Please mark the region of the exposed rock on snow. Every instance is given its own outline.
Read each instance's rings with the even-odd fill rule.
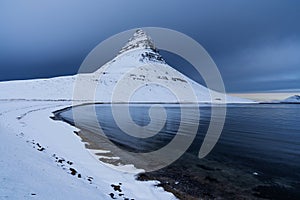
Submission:
[[[0,139],[1,143],[0,148],[1,155],[0,156],[0,199],[31,199],[33,195],[38,199],[52,200],[53,199],[72,199],[76,200],[87,199],[111,199],[110,194],[112,192],[117,199],[124,199],[123,197],[137,199],[144,199],[145,196],[151,199],[177,199],[170,193],[166,192],[161,188],[155,187],[156,181],[146,182],[136,181],[133,173],[123,173],[112,168],[108,167],[100,162],[86,149],[80,138],[73,133],[77,129],[61,121],[55,121],[49,118],[52,112],[58,109],[64,108],[72,104],[67,101],[48,101],[26,100],[2,100],[0,103]],[[112,188],[111,184],[115,185],[122,182],[122,197]],[[19,91],[25,94],[26,91]]]

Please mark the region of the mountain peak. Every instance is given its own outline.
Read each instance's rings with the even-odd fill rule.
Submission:
[[[143,50],[138,53],[140,55],[139,56],[138,60],[142,62],[156,62],[165,64],[166,63],[163,58],[159,53],[153,42],[153,41],[150,36],[149,36],[141,29],[137,29],[133,35],[128,41],[123,48],[119,51],[119,55],[135,49],[138,50]]]
[[[149,36],[141,29],[137,29],[133,35],[128,41],[124,47],[119,51],[119,54],[121,54],[132,49],[150,49],[154,51],[155,52],[157,52],[157,50],[150,36]]]

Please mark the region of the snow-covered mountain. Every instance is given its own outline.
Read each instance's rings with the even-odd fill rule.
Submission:
[[[300,103],[300,95],[295,95],[290,97],[289,97],[279,102],[284,103]]]
[[[130,94],[130,102],[179,102],[186,103],[195,101],[187,92],[192,90],[195,94],[197,102],[206,103],[253,103],[253,101],[236,97],[225,95],[211,90],[197,83],[168,65],[159,53],[150,37],[146,33],[139,29],[133,35],[115,58],[108,62],[93,73],[81,74],[56,78],[5,82],[0,83],[0,99],[42,99],[55,100],[59,99],[70,100],[84,100],[91,101],[94,97],[96,102],[127,102],[126,97]],[[93,96],[86,95],[88,90],[94,90]],[[82,93],[73,95],[73,88],[76,92],[82,90]],[[134,92],[130,90],[138,85],[139,86]],[[117,93],[118,97],[116,100],[112,97]],[[181,96],[180,101],[175,97]]]
[[[88,88],[92,85],[96,85],[95,94],[95,100],[98,102],[111,102],[120,101],[120,99],[116,100],[112,99],[114,92],[118,91],[118,96],[128,95],[128,90],[136,85],[140,86],[132,95],[130,101],[133,102],[178,102],[176,98],[177,94],[173,94],[171,90],[175,88],[177,92],[184,93],[190,88],[194,91],[197,101],[200,102],[224,103],[224,99],[218,98],[212,99],[211,96],[218,96],[219,93],[213,91],[197,83],[168,65],[159,53],[150,37],[146,35],[143,31],[139,29],[134,33],[133,37],[129,39],[128,43],[122,48],[117,56],[112,60],[108,62],[93,73],[47,79],[5,82],[0,83],[1,90],[0,97],[5,99],[42,99],[55,100],[59,99],[72,100],[93,100],[85,95]],[[227,103],[252,103],[251,100],[228,96],[223,96]],[[84,93],[81,95],[73,96],[73,90],[76,81],[76,85],[75,90],[83,88]],[[179,100],[181,102],[195,102],[186,95],[180,95],[184,97]],[[116,86],[120,86],[120,82],[123,86],[126,86],[125,90],[116,90]]]
[[[121,98],[132,92],[131,89],[138,85],[139,87],[132,94],[130,101],[133,102],[188,102],[193,102],[189,95],[184,93],[190,88],[194,91],[198,102],[208,102],[217,103],[224,102],[221,98],[226,98],[227,103],[250,103],[252,101],[230,96],[225,96],[211,90],[197,83],[168,65],[156,48],[152,40],[146,33],[139,29],[134,33],[133,37],[129,39],[128,43],[123,47],[115,58],[104,65],[89,77],[84,79],[99,81],[98,83],[95,96],[97,101],[107,102],[126,101],[126,98]],[[118,92],[119,99],[112,99],[114,92]],[[180,96],[180,94],[182,99],[178,100],[175,95]],[[211,96],[221,96],[212,100]],[[124,89],[115,89],[119,86]]]

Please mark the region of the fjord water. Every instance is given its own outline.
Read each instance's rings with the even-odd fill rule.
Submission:
[[[80,122],[79,128],[87,129],[92,132],[96,132],[98,125],[91,123],[91,115],[88,111],[90,107],[95,106],[98,121],[104,133],[117,147],[127,151],[140,152],[148,152],[160,149],[171,141],[177,133],[180,123],[187,123],[191,126],[199,125],[197,134],[192,144],[186,153],[178,161],[163,169],[148,174],[158,179],[163,176],[162,180],[173,180],[177,183],[174,187],[180,187],[180,183],[197,180],[198,185],[192,185],[196,190],[189,189],[185,192],[190,192],[194,196],[198,195],[197,191],[203,192],[203,187],[214,187],[223,190],[229,190],[224,186],[218,186],[227,184],[235,189],[237,193],[241,193],[241,197],[245,197],[245,192],[256,198],[260,197],[273,199],[294,198],[299,198],[300,180],[300,105],[292,104],[264,104],[242,105],[228,105],[225,123],[222,133],[215,147],[204,160],[197,157],[211,118],[211,106],[203,106],[187,105],[181,107],[177,104],[160,104],[166,109],[167,119],[165,125],[159,133],[149,138],[136,138],[125,133],[119,128],[114,120],[110,104],[97,104],[74,107],[73,109],[80,109],[81,114],[77,117]],[[138,125],[145,126],[150,123],[149,110],[152,104],[131,104],[129,108],[132,120]],[[65,120],[73,123],[72,108],[58,114]],[[188,119],[181,119],[181,109],[187,109],[191,116],[184,116]],[[200,119],[195,119],[193,113],[198,108],[200,112]],[[232,198],[230,191],[226,193],[219,193],[219,195],[227,195]],[[181,134],[189,134],[188,128]],[[210,189],[212,197],[216,197]],[[129,128],[132,122],[128,121]],[[200,177],[204,175],[205,179]],[[118,106],[126,106],[121,104]]]

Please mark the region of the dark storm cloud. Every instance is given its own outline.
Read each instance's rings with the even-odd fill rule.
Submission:
[[[237,52],[235,52],[223,58],[221,62],[223,66],[220,70],[221,70],[226,85],[230,85],[232,90],[240,90],[240,86],[243,85],[243,90],[258,90],[261,88],[267,88],[272,90],[277,89],[299,88],[300,84],[300,42],[299,38],[291,38],[271,42],[273,43],[267,42],[258,44],[254,44]]]
[[[169,28],[183,32],[198,41],[210,54],[219,68],[224,80],[228,92],[243,91],[254,91],[274,89],[290,89],[299,88],[300,82],[300,62],[299,58],[300,46],[300,27],[298,21],[299,17],[300,2],[296,1],[204,1],[160,1],[156,0],[148,1],[60,1],[56,0],[46,1],[33,0],[23,1],[5,0],[0,2],[0,80],[22,79],[53,76],[69,74],[75,74],[86,55],[100,42],[112,35],[125,30],[137,27],[156,26]],[[183,67],[181,71],[192,75],[192,70]]]

